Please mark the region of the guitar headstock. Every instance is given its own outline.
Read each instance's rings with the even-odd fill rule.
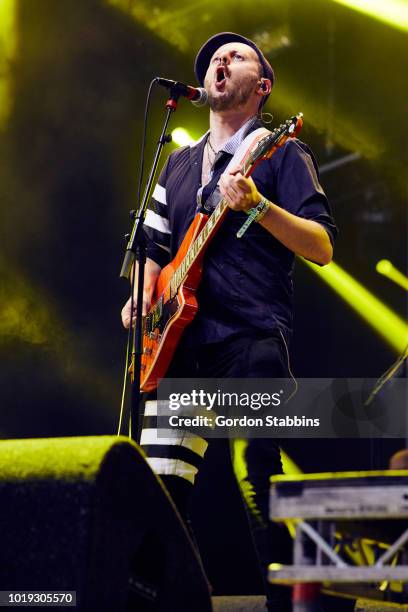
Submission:
[[[257,144],[250,156],[250,162],[251,164],[267,158],[271,157],[275,149],[283,145],[288,138],[295,138],[301,129],[303,124],[303,113],[298,113],[298,115],[292,117],[276,128],[268,135],[261,139]]]

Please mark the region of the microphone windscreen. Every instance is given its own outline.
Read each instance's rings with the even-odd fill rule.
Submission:
[[[200,92],[200,93],[199,97],[195,100],[191,100],[192,104],[198,107],[204,106],[207,103],[208,99],[208,94],[205,88],[200,87],[196,89]]]

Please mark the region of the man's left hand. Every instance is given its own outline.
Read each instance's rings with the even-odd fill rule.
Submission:
[[[258,191],[251,177],[247,178],[240,172],[240,167],[236,167],[221,175],[219,185],[221,194],[231,209],[237,211],[247,211],[251,208],[256,207],[262,198],[261,194]]]

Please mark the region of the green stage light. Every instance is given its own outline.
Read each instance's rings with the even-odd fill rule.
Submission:
[[[258,520],[262,522],[259,509],[255,502],[253,494],[253,486],[248,478],[247,462],[245,457],[248,444],[248,440],[239,438],[235,438],[231,441],[232,447],[232,458],[234,473],[240,485],[241,493],[245,500],[248,508],[250,509],[252,515]],[[290,475],[294,477],[303,473],[298,465],[281,449],[280,453],[284,475]],[[285,522],[292,537],[295,535],[295,523],[290,520]]]
[[[16,5],[16,0],[0,0],[0,126],[5,125],[10,113],[12,101],[12,95],[10,81],[10,68],[13,64],[17,46]]]
[[[391,270],[392,266],[391,262],[389,260],[383,259],[378,262],[376,266],[376,271],[381,274],[388,276]]]
[[[408,31],[408,4],[407,0],[333,0],[336,2],[352,9],[356,10],[391,26],[404,31]]]
[[[376,271],[381,274],[385,276],[394,282],[399,285],[404,289],[408,291],[408,277],[400,271],[388,260],[383,259],[378,262],[376,266]]]
[[[281,449],[281,460],[284,474],[300,474],[303,472],[300,468],[294,461],[286,452]]]
[[[53,373],[69,384],[75,385],[76,391],[85,397],[90,397],[97,392],[99,405],[110,406],[115,399],[115,381],[109,373],[93,363],[92,359],[84,357],[78,345],[78,333],[68,327],[61,318],[61,313],[57,311],[40,287],[34,285],[0,253],[0,347],[13,349],[14,345],[27,344],[38,348],[38,354],[49,358]],[[91,341],[91,336],[85,342],[88,346]]]
[[[131,17],[155,34],[153,35],[160,38],[183,53],[188,52],[191,47],[191,24],[194,23],[196,27],[199,26],[199,22],[196,18],[195,13],[199,10],[201,4],[207,5],[209,0],[198,0],[189,3],[185,2],[180,2],[178,6],[161,3],[161,6],[152,6],[151,2],[140,0],[135,1],[123,0],[106,0],[109,4],[131,16]]]
[[[173,130],[171,134],[172,138],[172,141],[176,144],[180,146],[184,146],[193,144],[195,142],[187,130],[183,129],[185,128],[178,127]]]
[[[399,353],[402,353],[408,342],[408,326],[406,322],[370,292],[361,284],[337,264],[333,262],[323,267],[318,266],[306,260],[302,260],[325,282],[333,289],[368,323],[386,340],[389,345]]]

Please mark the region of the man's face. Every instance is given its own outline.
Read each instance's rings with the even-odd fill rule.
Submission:
[[[262,70],[257,54],[251,47],[243,43],[233,42],[221,46],[212,57],[204,81],[204,85],[208,93],[208,101],[211,109],[215,111],[223,111],[238,108],[244,106],[255,92]]]

